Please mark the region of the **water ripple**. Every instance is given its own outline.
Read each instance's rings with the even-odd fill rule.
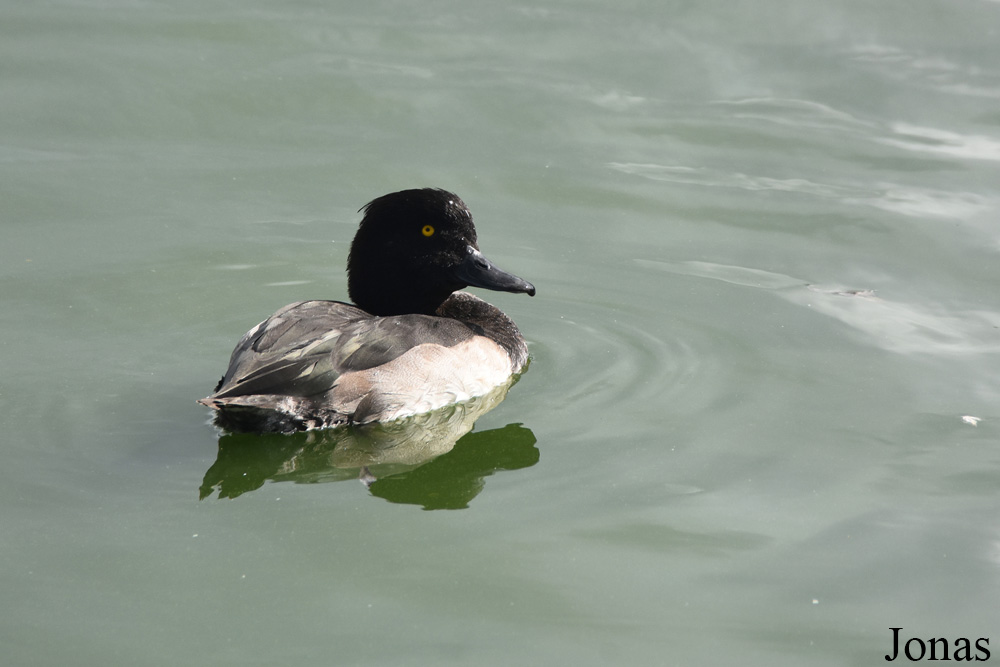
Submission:
[[[847,203],[861,203],[909,217],[967,219],[995,208],[995,203],[988,198],[974,193],[938,190],[893,184],[881,184],[878,192],[857,200],[847,199]]]
[[[643,267],[684,275],[706,278],[749,287],[771,290],[777,295],[795,304],[840,321],[861,335],[870,344],[896,353],[950,356],[1000,352],[1000,341],[996,333],[1000,325],[1000,313],[982,309],[958,311],[948,305],[929,303],[907,303],[877,296],[873,290],[814,285],[795,277],[756,269],[703,262],[666,262],[650,260],[635,260]]]
[[[756,176],[738,172],[730,172],[704,167],[695,167],[676,165],[664,165],[645,163],[625,163],[613,162],[608,164],[610,168],[626,174],[639,176],[652,180],[681,184],[740,189],[752,191],[768,190],[773,191],[794,192],[827,197],[837,197],[858,196],[866,191],[859,188],[820,183],[800,178],[777,178],[765,176]]]
[[[890,128],[898,136],[878,139],[881,143],[910,151],[941,154],[979,160],[1000,160],[1000,139],[979,135],[966,135],[951,131],[902,123],[893,123]]]
[[[534,361],[547,367],[545,373],[531,380],[553,385],[542,389],[545,396],[558,397],[549,409],[582,411],[604,421],[612,411],[615,423],[635,417],[641,412],[653,409],[661,410],[665,402],[680,403],[690,399],[692,386],[704,380],[704,363],[712,358],[702,335],[684,329],[683,323],[667,331],[653,324],[655,316],[612,304],[598,304],[581,301],[563,301],[557,307],[561,312],[550,314],[546,324],[552,332],[552,342],[533,342],[530,348]],[[662,398],[652,406],[648,397],[653,395]],[[531,330],[532,324],[529,320],[525,322],[525,330]]]
[[[906,50],[889,45],[871,44],[856,47],[847,51],[847,57],[856,62],[864,63],[887,77],[895,80],[912,81],[922,86],[945,93],[980,98],[1000,98],[1000,88],[997,84],[997,76],[994,71],[976,65],[960,63],[935,53]]]
[[[802,178],[777,178],[709,168],[645,163],[613,163],[607,164],[611,169],[655,181],[704,187],[779,192],[825,198],[846,204],[869,206],[908,217],[927,218],[946,218],[965,220],[997,208],[997,203],[994,199],[970,192],[942,190],[889,182],[861,184],[844,184],[824,183]]]
[[[725,106],[733,109],[732,117],[741,119],[760,120],[779,125],[816,130],[821,129],[849,130],[858,129],[866,130],[874,125],[872,122],[859,119],[849,113],[815,101],[791,98],[758,97],[733,100],[722,100],[712,103],[721,106]]]

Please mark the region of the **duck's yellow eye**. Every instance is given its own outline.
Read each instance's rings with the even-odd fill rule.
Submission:
[[[430,237],[434,235],[435,231],[434,227],[430,225],[426,225],[421,229],[422,234],[426,237]]]

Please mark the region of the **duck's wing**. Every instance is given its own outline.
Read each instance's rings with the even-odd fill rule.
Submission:
[[[314,396],[330,391],[342,374],[372,368],[391,361],[422,342],[452,346],[475,334],[467,324],[451,319],[419,315],[375,317],[352,305],[333,301],[305,301],[286,306],[245,334],[234,350],[228,370],[210,399],[255,395]]]

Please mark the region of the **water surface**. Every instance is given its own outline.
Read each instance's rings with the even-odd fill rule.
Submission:
[[[10,665],[385,664],[616,664],[869,665],[882,663],[895,626],[917,637],[1000,637],[998,595],[1000,253],[1000,3],[985,0],[791,3],[320,3],[67,1],[0,6],[0,300],[4,463],[0,477],[4,608],[0,634]],[[221,438],[195,400],[212,390],[239,335],[287,302],[346,296],[345,256],[363,204],[391,190],[434,185],[458,192],[474,212],[484,253],[538,287],[538,297],[481,293],[513,317],[529,340],[532,367],[470,434],[429,462],[393,461],[369,488],[331,462],[332,449],[312,439]]]

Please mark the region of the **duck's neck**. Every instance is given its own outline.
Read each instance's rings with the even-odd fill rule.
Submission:
[[[348,292],[354,304],[369,313],[380,316],[415,314],[435,315],[438,310],[449,297],[452,290],[428,290],[426,286],[401,283],[396,283],[392,288],[372,289],[358,289],[358,284],[349,279]]]
[[[455,292],[446,299],[437,310],[436,315],[461,321],[481,330],[482,334],[493,340],[505,350],[510,358],[513,373],[519,372],[528,360],[528,351],[524,340],[515,323],[498,308],[467,292]]]

